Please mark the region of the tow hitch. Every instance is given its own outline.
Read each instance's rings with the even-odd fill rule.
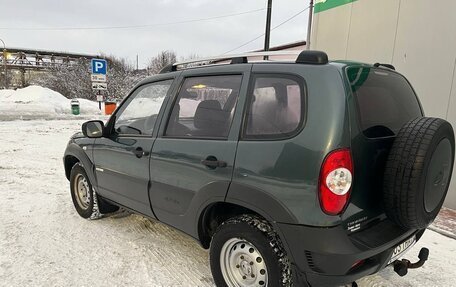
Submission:
[[[419,261],[415,263],[411,263],[408,259],[397,260],[393,262],[394,270],[400,277],[404,276],[408,273],[408,269],[414,269],[422,267],[427,260],[429,255],[429,250],[426,248],[422,248],[419,253],[418,257]]]

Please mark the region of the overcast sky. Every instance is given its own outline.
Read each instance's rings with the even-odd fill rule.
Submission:
[[[105,53],[127,58],[131,63],[135,63],[138,53],[140,66],[144,66],[148,60],[162,50],[174,50],[180,57],[195,54],[202,56],[220,55],[264,33],[267,0],[191,0],[187,1],[167,0],[127,0],[16,0],[12,1],[0,0],[1,13],[0,18],[0,39],[4,40],[9,47],[20,47],[92,54]],[[271,46],[305,40],[307,32],[307,23],[308,11],[306,10],[271,33]],[[307,7],[309,1],[303,0],[273,0],[272,27],[276,26]],[[151,25],[222,16],[250,11],[258,9],[263,10],[235,16],[203,21],[136,28],[114,29],[84,29],[72,30],[67,28],[90,28],[147,25]],[[255,41],[231,53],[261,49],[263,46],[264,36]],[[38,30],[45,29],[67,29],[65,30]],[[31,28],[35,30],[23,30]]]

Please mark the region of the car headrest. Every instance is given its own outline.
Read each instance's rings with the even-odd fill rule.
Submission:
[[[205,100],[200,102],[196,110],[194,117],[194,127],[200,130],[211,131],[215,129],[220,129],[224,128],[226,120],[225,117],[226,112],[222,110],[220,102],[216,100]]]
[[[287,88],[284,84],[280,83],[275,83],[272,85],[275,91],[276,100],[280,105],[285,107],[288,106],[288,93]]]

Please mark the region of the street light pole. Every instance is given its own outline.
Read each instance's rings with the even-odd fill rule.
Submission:
[[[269,51],[270,41],[271,24],[272,6],[272,0],[268,0],[267,13],[266,24],[265,37],[264,48],[264,52]],[[268,60],[268,56],[264,56],[264,60]]]
[[[7,71],[7,52],[5,43],[1,38],[0,40],[3,44],[3,56],[4,74],[4,86],[6,90],[8,88]]]
[[[306,49],[309,50],[310,50],[311,35],[312,29],[312,22],[313,12],[314,4],[314,0],[310,0],[309,9],[308,26],[307,36],[306,45]]]

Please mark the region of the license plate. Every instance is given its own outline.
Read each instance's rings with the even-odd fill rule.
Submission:
[[[390,264],[400,257],[406,252],[416,243],[416,239],[415,235],[414,235],[400,244],[394,248],[391,258],[388,263],[389,264]]]

